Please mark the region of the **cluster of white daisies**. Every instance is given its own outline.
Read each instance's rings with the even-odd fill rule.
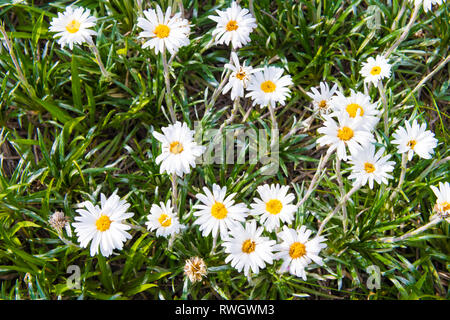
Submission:
[[[194,225],[198,225],[203,236],[212,235],[215,240],[220,236],[227,257],[225,261],[246,275],[257,272],[277,259],[283,260],[280,270],[289,272],[306,280],[305,268],[312,262],[322,265],[322,259],[318,254],[326,246],[324,237],[317,235],[310,239],[312,231],[303,226],[296,229],[291,228],[298,206],[293,204],[295,196],[288,192],[288,187],[276,184],[259,186],[257,190],[260,198],[255,198],[249,209],[244,203],[235,203],[235,193],[227,194],[227,188],[213,184],[212,191],[206,187],[196,197],[199,202],[193,206],[195,219]],[[320,83],[320,91],[313,87],[309,94],[317,111],[323,118],[323,126],[318,131],[322,136],[317,141],[320,146],[329,146],[328,153],[336,151],[337,159],[349,162],[352,166],[349,178],[354,180],[355,185],[373,188],[374,182],[387,184],[395,165],[383,147],[376,149],[374,131],[384,110],[365,93],[352,91],[348,97],[326,83]],[[223,67],[229,70],[228,81],[223,88],[222,94],[230,92],[232,100],[248,97],[262,107],[274,108],[277,102],[283,105],[290,94],[290,87],[293,83],[289,75],[283,76],[283,69],[272,66],[255,68],[240,62],[236,50],[250,42],[250,33],[257,27],[256,20],[248,10],[234,2],[225,11],[217,10],[217,16],[208,16],[218,24],[212,33],[217,44],[232,45],[230,62]],[[131,206],[115,193],[108,198],[101,193],[100,207],[89,201],[83,202],[77,210],[78,215],[73,224],[81,247],[85,248],[90,244],[90,254],[94,256],[100,252],[104,256],[110,256],[115,249],[122,250],[124,243],[132,237],[127,231],[134,227],[124,221],[134,216],[128,210]],[[156,9],[143,11],[144,17],[138,18],[137,26],[143,30],[138,37],[145,39],[143,47],[153,49],[156,54],[168,52],[173,55],[182,47],[189,44],[190,24],[179,12],[173,15],[170,7],[164,12],[157,4]],[[177,122],[161,129],[163,133],[153,132],[153,136],[161,142],[162,150],[156,161],[162,173],[181,177],[196,166],[195,160],[202,155],[206,148],[194,142],[194,133],[186,123]],[[95,26],[96,18],[91,16],[88,9],[68,7],[64,13],[60,13],[51,23],[50,31],[55,32],[61,46],[87,43],[94,46],[92,37],[98,33],[90,29]],[[398,152],[411,161],[414,154],[429,160],[437,143],[433,133],[415,121],[407,122],[394,133],[392,143],[398,146]],[[170,201],[152,205],[146,223],[147,229],[155,232],[157,236],[173,238],[186,227],[180,222],[178,214]],[[385,57],[377,56],[364,63],[360,72],[367,84],[377,85],[391,74],[391,66]],[[447,219],[450,210],[450,186],[447,182],[432,188],[438,199],[434,209]],[[441,4],[442,0],[428,1],[415,0],[415,5],[423,4],[425,11],[429,10],[434,3]],[[277,241],[263,235],[275,232]]]
[[[236,2],[232,2],[231,7],[223,11],[217,10],[218,16],[210,16],[208,17],[218,23],[212,34],[217,44],[231,45],[233,50],[229,63],[224,66],[232,72],[223,90],[223,95],[231,90],[232,101],[239,97],[244,97],[244,87],[249,91],[246,96],[252,98],[256,105],[274,107],[278,101],[283,106],[290,92],[288,86],[293,84],[290,75],[283,76],[283,69],[273,66],[265,66],[261,68],[255,68],[240,63],[235,50],[247,44],[250,40],[249,34],[257,27],[256,20],[247,9],[240,7]],[[141,47],[153,49],[156,54],[162,53],[166,50],[173,55],[182,47],[189,44],[190,24],[188,20],[181,17],[181,13],[176,13],[172,16],[172,10],[169,6],[164,13],[158,4],[156,8],[143,11],[144,17],[139,17],[137,26],[144,30],[137,36],[146,40]],[[95,26],[96,18],[90,15],[90,9],[68,7],[64,13],[58,13],[58,17],[51,21],[50,31],[56,32],[55,36],[62,47],[68,45],[71,50],[74,44],[87,43],[94,47],[92,37],[98,33],[90,29]]]
[[[249,209],[244,203],[236,203],[234,199],[235,193],[227,194],[227,188],[213,184],[212,191],[204,186],[203,191],[195,196],[200,202],[193,206],[195,219],[194,225],[198,225],[203,237],[212,235],[215,240],[220,237],[224,251],[228,255],[225,262],[230,262],[239,272],[243,270],[245,275],[249,275],[251,270],[255,275],[268,264],[272,264],[274,259],[282,259],[281,272],[288,272],[306,280],[305,268],[312,262],[322,265],[322,259],[319,255],[321,249],[326,247],[324,236],[316,236],[310,239],[312,231],[303,226],[297,229],[287,227],[294,222],[297,206],[292,203],[296,197],[288,192],[289,186],[271,185],[258,186],[259,198],[255,198]],[[133,213],[127,212],[130,206],[126,201],[120,199],[115,193],[107,199],[102,193],[100,207],[88,201],[81,203],[80,208],[76,210],[79,216],[75,217],[76,222],[72,223],[76,233],[81,247],[86,248],[91,241],[90,250],[91,257],[100,252],[104,256],[110,256],[114,249],[121,250],[125,241],[132,237],[127,231],[132,227],[124,221],[132,217]],[[180,233],[185,227],[180,222],[177,214],[168,199],[167,203],[153,204],[147,217],[147,230],[154,231],[157,237],[172,237]],[[278,243],[263,235],[264,231],[277,233]],[[257,224],[256,217],[262,225]],[[249,216],[253,217],[247,220]]]
[[[395,161],[389,161],[390,155],[384,156],[385,148],[381,147],[377,150],[375,146],[376,140],[373,133],[382,113],[378,108],[378,103],[372,102],[370,96],[360,92],[351,91],[350,95],[346,96],[338,91],[334,85],[331,91],[326,83],[321,83],[321,93],[316,88],[309,94],[318,110],[323,113],[323,126],[317,130],[322,136],[316,142],[321,146],[329,146],[328,152],[336,152],[337,159],[347,161],[352,165],[350,179],[354,179],[354,183],[363,186],[368,182],[372,190],[374,182],[387,184],[392,175],[390,174],[394,169]],[[393,135],[391,143],[396,145],[399,153],[406,153],[409,161],[415,154],[424,159],[430,159],[438,141],[434,137],[434,133],[426,129],[426,124],[419,124],[416,119],[411,122],[405,121],[405,127],[399,127]],[[366,80],[372,78],[374,73],[390,75],[391,66],[379,55],[376,60],[370,61],[365,64],[361,71]]]

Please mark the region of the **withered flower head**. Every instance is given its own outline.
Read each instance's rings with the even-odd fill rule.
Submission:
[[[50,216],[49,221],[50,226],[55,229],[58,233],[61,233],[62,230],[66,225],[69,221],[69,218],[65,216],[63,212],[58,211],[56,212]]]
[[[203,259],[199,257],[193,257],[189,259],[187,259],[185,264],[184,271],[185,275],[189,278],[192,283],[194,283],[201,280],[203,276],[206,276],[207,270],[206,265]]]

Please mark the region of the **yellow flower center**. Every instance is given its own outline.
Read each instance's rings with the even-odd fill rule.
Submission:
[[[246,239],[248,240],[245,240],[242,246],[242,252],[249,254],[255,251],[256,243],[250,239]]]
[[[166,38],[168,37],[170,33],[170,29],[168,26],[161,24],[160,24],[155,28],[154,32],[157,37],[161,39]]]
[[[226,208],[223,204],[219,202],[215,202],[211,208],[211,215],[217,219],[224,219],[227,215],[228,212]]]
[[[379,75],[381,72],[381,68],[378,66],[376,66],[372,68],[370,72],[372,76],[373,75]]]
[[[282,202],[277,199],[270,199],[266,204],[266,210],[271,214],[275,215],[280,213],[283,207]]]
[[[66,26],[66,30],[70,33],[75,33],[79,31],[80,27],[80,22],[76,20],[73,20]]]
[[[235,77],[239,79],[239,80],[243,80],[246,76],[246,73],[242,70],[240,70],[240,71],[236,73]]]
[[[103,232],[109,229],[112,221],[110,220],[108,216],[104,215],[102,215],[98,220],[97,218],[96,224],[97,230]]]
[[[411,148],[411,149],[415,149],[414,148],[417,143],[417,141],[415,140],[410,140],[407,144],[407,146]]]
[[[351,128],[344,126],[344,127],[338,130],[338,132],[337,137],[342,140],[345,141],[347,141],[353,138],[354,134],[353,130]]]
[[[171,224],[171,218],[166,214],[161,214],[159,218],[158,217],[158,222],[160,223],[162,227],[169,227]]]
[[[327,102],[326,100],[321,100],[318,105],[319,108],[322,109],[326,109],[328,107]]]
[[[238,29],[238,26],[236,21],[235,20],[230,20],[227,24],[226,26],[226,30],[230,32],[230,31],[234,31]]]
[[[364,115],[364,111],[362,107],[358,104],[354,103],[347,105],[346,110],[348,112],[349,116],[353,118],[356,117],[357,111],[359,108],[360,112],[360,116],[362,116]]]
[[[178,154],[184,151],[183,146],[180,142],[176,141],[175,141],[170,144],[170,149],[169,147],[170,152],[174,154]]]
[[[442,203],[439,205],[443,208],[442,209],[444,212],[450,210],[450,203],[446,201]]]
[[[306,254],[306,249],[305,245],[299,242],[295,242],[290,246],[289,250],[289,254],[292,259],[300,258]]]
[[[266,93],[270,93],[275,91],[276,87],[276,86],[272,81],[268,80],[261,84],[261,90],[265,92]]]
[[[375,171],[375,166],[373,164],[366,162],[364,165],[364,169],[367,173],[371,173]]]

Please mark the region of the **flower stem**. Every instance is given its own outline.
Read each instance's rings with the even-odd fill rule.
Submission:
[[[176,235],[174,232],[170,237],[168,241],[168,250],[171,251],[175,240]]]
[[[249,0],[249,9],[253,17],[255,18],[254,5],[254,0]]]
[[[321,224],[317,233],[318,237],[322,232],[325,226],[328,222],[341,208],[341,207],[345,205],[349,199],[356,191],[360,189],[361,185],[357,184],[352,187],[352,188],[345,196],[341,198],[341,200],[335,208],[333,212],[328,215],[323,221]]]
[[[400,44],[407,36],[418,15],[419,10],[421,5],[416,2],[414,9],[411,15],[410,19],[403,32],[393,45],[388,49],[384,55],[384,58],[388,58],[392,53]]]
[[[273,150],[274,145],[278,142],[277,139],[272,138],[275,137],[277,135],[278,131],[278,125],[275,113],[275,108],[270,105],[268,106],[271,118],[272,128],[272,133],[271,146],[271,150]]]
[[[345,191],[341,173],[341,161],[337,156],[336,161],[336,175],[338,183],[341,199],[345,194]],[[343,228],[344,234],[347,230],[347,211],[345,205],[343,208]]]
[[[72,246],[76,248],[80,249],[81,247],[67,239],[66,239],[62,233],[62,230],[61,232],[57,232],[58,235],[61,241],[65,244],[69,246]]]
[[[418,90],[426,83],[427,83],[429,79],[447,64],[450,60],[450,55],[448,55],[445,59],[441,60],[441,62],[434,68],[432,72],[431,72],[419,82],[413,90],[403,99],[399,105],[400,106],[401,106],[406,103],[410,96],[412,95]]]
[[[170,82],[169,65],[167,62],[166,51],[164,50],[163,49],[162,54],[163,70],[166,89],[166,103],[168,107],[171,119],[172,122],[175,123],[177,119],[176,116],[173,106],[172,97],[171,95],[172,93]]]
[[[105,78],[109,79],[110,77],[110,76],[105,67],[102,61],[98,48],[94,42],[95,41],[89,41],[90,46],[98,64],[102,74]]]
[[[224,128],[225,127],[231,123],[234,119],[235,116],[237,112],[237,110],[240,104],[240,98],[238,97],[237,96],[233,103],[233,108],[231,112],[231,114],[222,124],[219,129],[219,134],[221,134]]]
[[[181,0],[177,0],[175,1],[174,2],[174,7],[178,6],[178,8],[177,12],[180,12],[181,13],[181,17],[184,18],[184,10],[183,1]],[[174,9],[176,9],[175,7]]]
[[[143,227],[138,225],[134,225],[126,222],[121,222],[124,224],[128,226],[132,229],[138,230],[139,231],[143,233],[150,233],[147,229]]]
[[[214,104],[222,90],[225,84],[228,80],[230,72],[228,70],[225,76],[222,80],[219,85],[215,90],[212,95],[211,99],[206,107],[206,111],[209,111]]]
[[[378,87],[380,95],[383,104],[383,108],[384,126],[384,132],[387,137],[388,135],[388,106],[385,89],[383,84],[381,80],[378,82],[377,88]]]
[[[402,6],[393,22],[391,29],[396,29],[397,27],[397,25],[401,17],[406,9],[406,7],[407,1],[403,1],[403,2]]]
[[[23,73],[21,68],[15,55],[12,44],[5,30],[2,22],[1,24],[0,22],[0,33],[2,34],[7,47],[11,58],[16,69],[19,80],[28,92],[31,97],[35,97],[35,92],[33,87],[30,86],[26,78]]]
[[[215,233],[213,237],[213,241],[211,253],[210,253],[211,255],[215,254],[215,252],[217,244],[218,237],[218,233]]]
[[[171,175],[172,189],[172,199],[174,210],[178,215],[178,198],[177,181],[177,177],[176,173],[174,173]]]
[[[407,165],[407,156],[408,152],[406,152],[402,154],[401,171],[398,185],[394,192],[392,193],[390,198],[389,199],[391,203],[396,197],[398,193],[401,189],[402,185],[403,185],[406,173]]]
[[[230,74],[230,70],[227,70],[227,71],[224,77],[217,88],[214,91],[210,100],[205,107],[206,107],[206,112],[208,112],[212,107],[215,103],[224,86],[228,80]],[[232,59],[230,54],[230,58],[229,62],[230,64],[232,63]],[[212,42],[211,40],[210,43],[209,42],[208,46],[213,43]],[[231,52],[235,52],[234,50]]]
[[[298,208],[304,204],[314,190],[315,186],[318,181],[319,177],[321,174],[324,167],[332,153],[329,148],[327,152],[325,155],[320,161],[316,172],[313,178],[307,191],[303,197],[297,204],[297,208]]]
[[[397,242],[402,241],[413,236],[423,232],[442,221],[443,220],[438,218],[432,220],[428,223],[425,225],[403,235],[399,237],[392,237],[384,238],[380,239],[381,241],[389,243]]]
[[[136,0],[137,5],[139,14],[139,16],[143,16],[143,13],[142,0]]]

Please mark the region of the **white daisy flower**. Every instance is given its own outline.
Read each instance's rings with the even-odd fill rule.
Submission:
[[[346,161],[348,158],[346,147],[348,147],[351,153],[355,153],[359,147],[362,147],[372,142],[375,142],[373,134],[364,127],[361,117],[351,118],[345,113],[337,116],[338,124],[330,115],[324,115],[324,126],[318,129],[318,133],[325,134],[316,141],[320,146],[329,145],[329,153],[337,149],[337,155],[339,159]]]
[[[377,108],[377,103],[371,103],[371,97],[360,92],[351,91],[350,97],[346,97],[338,91],[337,95],[330,102],[335,113],[331,114],[334,116],[340,113],[346,113],[350,118],[354,118],[361,115],[362,119],[361,124],[369,131],[375,127],[379,120],[379,116],[380,112]]]
[[[148,220],[145,224],[147,225],[147,229],[151,231],[156,230],[156,236],[168,237],[174,234],[178,234],[183,226],[179,222],[177,215],[173,211],[170,200],[169,199],[166,205],[161,201],[159,206],[156,204],[152,204],[150,211],[150,213],[147,217]]]
[[[392,144],[398,145],[398,152],[403,153],[407,152],[409,162],[412,159],[415,153],[420,157],[426,159],[430,159],[432,154],[434,153],[434,149],[437,145],[438,140],[434,137],[434,133],[426,129],[426,123],[419,125],[415,119],[411,125],[409,121],[405,121],[405,128],[400,127],[394,132],[393,137]]]
[[[375,59],[373,57],[369,57],[367,61],[362,63],[362,67],[360,73],[364,78],[364,82],[372,82],[376,87],[379,81],[385,78],[389,78],[391,75],[391,66],[388,62],[385,57],[381,55],[377,55]]]
[[[290,224],[294,219],[294,214],[297,209],[296,205],[292,204],[295,198],[294,194],[288,192],[290,186],[281,186],[278,184],[274,184],[270,185],[266,184],[258,187],[257,190],[261,199],[255,198],[251,206],[252,209],[250,213],[256,216],[261,215],[260,221],[264,226],[267,231],[271,232],[280,226],[280,222]]]
[[[432,10],[432,6],[436,4],[439,5],[440,5],[445,1],[443,0],[409,0],[410,2],[414,2],[416,6],[423,4],[423,8],[425,12]]]
[[[216,10],[217,16],[208,15],[208,18],[218,23],[211,36],[216,37],[216,44],[224,44],[229,45],[231,41],[233,49],[239,48],[251,41],[249,36],[253,29],[257,27],[256,20],[251,14],[248,9],[242,9],[237,3],[233,1],[230,8],[228,8],[224,11]]]
[[[175,124],[161,128],[163,134],[154,131],[153,136],[162,143],[162,153],[156,159],[156,165],[161,163],[160,170],[161,173],[166,172],[169,174],[176,174],[181,177],[182,175],[190,172],[190,167],[196,168],[195,159],[200,156],[204,152],[205,148],[196,144],[193,137],[194,131],[189,129],[186,123],[181,124],[178,120]]]
[[[89,29],[95,26],[96,22],[96,18],[90,15],[90,10],[81,7],[75,8],[68,6],[63,14],[59,12],[57,17],[52,19],[49,30],[51,32],[57,32],[54,36],[56,38],[61,38],[57,42],[63,47],[67,44],[72,51],[74,43],[80,45],[86,42],[89,44],[93,42],[91,37],[97,35],[97,32]]]
[[[237,193],[233,193],[227,196],[226,195],[227,188],[225,186],[221,188],[218,184],[213,184],[212,193],[208,188],[203,187],[204,194],[197,194],[196,197],[202,204],[193,205],[193,208],[199,210],[193,213],[197,218],[193,225],[199,225],[199,228],[202,232],[203,236],[208,236],[211,232],[214,237],[220,232],[220,236],[222,239],[226,237],[229,229],[235,228],[240,222],[244,222],[249,210],[244,203],[235,204],[234,198]]]
[[[161,53],[166,49],[172,54],[176,53],[180,47],[185,46],[189,44],[189,38],[190,28],[189,21],[181,17],[181,13],[177,13],[171,18],[171,6],[168,7],[165,13],[164,13],[159,5],[157,5],[156,10],[152,9],[143,11],[145,18],[139,16],[137,26],[143,29],[145,31],[140,32],[138,38],[151,38],[143,44],[142,48],[150,47],[150,49],[154,49],[156,54]]]
[[[290,97],[290,89],[287,87],[293,84],[292,80],[290,75],[282,76],[283,72],[283,69],[272,66],[264,67],[264,69],[253,74],[250,80],[247,90],[250,91],[245,97],[251,97],[253,101],[253,105],[257,104],[261,107],[270,106],[274,108],[278,101],[283,106],[287,97]]]
[[[395,162],[393,161],[388,161],[392,155],[383,156],[385,148],[380,148],[375,154],[375,148],[374,144],[370,144],[362,148],[358,149],[356,153],[351,155],[349,163],[352,164],[351,173],[348,179],[355,179],[354,184],[363,186],[369,182],[370,189],[372,189],[375,181],[379,184],[383,183],[387,185],[389,179],[394,178],[389,173],[394,170]]]
[[[276,242],[275,240],[271,240],[267,237],[262,237],[263,227],[257,227],[255,219],[245,223],[245,229],[241,224],[237,224],[230,232],[230,236],[221,244],[225,249],[225,253],[230,254],[225,258],[225,263],[231,262],[231,266],[238,270],[238,272],[244,271],[244,275],[249,276],[250,268],[253,273],[258,274],[260,269],[265,268],[266,264],[273,264],[273,252]]]
[[[450,185],[449,181],[444,183],[440,182],[439,184],[439,188],[435,186],[431,186],[432,191],[433,191],[437,198],[436,203],[434,207],[434,211],[438,214],[438,216],[445,219],[450,223]]]
[[[322,113],[328,113],[331,109],[330,101],[334,96],[337,91],[337,84],[334,84],[330,91],[329,85],[325,82],[320,82],[320,91],[313,87],[311,89],[312,92],[305,93],[313,100],[313,105],[315,109]]]
[[[90,248],[90,255],[93,256],[97,254],[100,246],[100,251],[103,256],[107,257],[111,255],[114,249],[122,250],[124,242],[132,236],[126,231],[132,228],[128,225],[121,222],[135,215],[127,211],[130,206],[125,200],[121,200],[119,196],[114,192],[107,200],[104,194],[101,194],[101,206],[94,206],[90,201],[86,201],[80,204],[80,208],[75,211],[81,215],[74,218],[76,222],[72,223],[75,229],[81,247],[86,248],[89,242],[92,240]]]
[[[305,269],[312,261],[321,266],[323,265],[323,261],[319,254],[322,249],[328,246],[325,244],[326,238],[322,236],[317,236],[309,240],[308,240],[312,232],[304,226],[302,226],[297,230],[284,226],[283,231],[278,234],[278,237],[282,240],[281,244],[277,244],[275,247],[275,252],[274,257],[278,260],[282,258],[283,262],[280,268],[280,272],[288,272],[291,274],[301,278],[306,281],[307,279]]]
[[[231,75],[229,77],[228,83],[224,87],[222,93],[225,94],[231,89],[231,99],[234,100],[238,97],[244,97],[244,89],[247,88],[247,85],[250,79],[250,75],[255,72],[259,71],[259,69],[254,69],[250,66],[240,65],[240,63],[237,55],[235,52],[231,52],[231,59],[233,64],[226,63],[224,67],[232,71]]]

